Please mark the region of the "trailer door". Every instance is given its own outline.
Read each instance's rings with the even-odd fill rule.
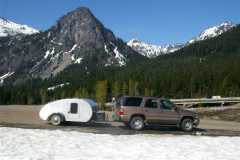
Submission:
[[[80,108],[78,104],[79,103],[70,103],[70,106],[68,114],[68,119],[71,121],[77,121],[79,119],[80,115]]]

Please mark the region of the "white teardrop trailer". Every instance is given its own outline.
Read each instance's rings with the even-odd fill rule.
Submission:
[[[50,122],[53,125],[59,125],[63,122],[71,121],[72,122],[90,122],[91,120],[98,121],[104,120],[104,113],[102,112],[98,112],[98,108],[97,104],[94,100],[88,99],[79,99],[76,98],[72,99],[64,99],[51,102],[43,106],[39,113],[40,119]]]

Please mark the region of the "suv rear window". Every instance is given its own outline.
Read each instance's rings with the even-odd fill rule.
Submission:
[[[127,106],[135,106],[136,107],[141,105],[142,99],[143,98],[135,97],[127,97],[126,99],[125,97],[124,104],[122,105]]]

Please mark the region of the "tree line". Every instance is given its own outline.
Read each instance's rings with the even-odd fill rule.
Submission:
[[[34,79],[28,80],[24,83],[16,85],[7,85],[0,87],[0,104],[43,104],[53,100],[72,97],[87,98],[93,98],[102,105],[113,97],[124,95],[136,96],[140,95],[164,97],[169,98],[189,98],[210,97],[215,95],[226,96],[240,96],[240,26],[230,31],[225,33],[218,37],[193,44],[186,47],[174,53],[143,61],[136,63],[131,63],[124,67],[108,67],[94,66],[94,64],[89,64],[88,69],[80,64],[75,64],[67,68],[55,77],[52,77],[46,80]],[[48,87],[67,82],[71,84],[49,91]]]

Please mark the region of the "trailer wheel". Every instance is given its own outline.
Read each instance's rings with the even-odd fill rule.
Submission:
[[[55,126],[57,126],[61,124],[62,120],[61,115],[57,114],[53,114],[55,115],[52,115],[50,119],[50,123]]]

